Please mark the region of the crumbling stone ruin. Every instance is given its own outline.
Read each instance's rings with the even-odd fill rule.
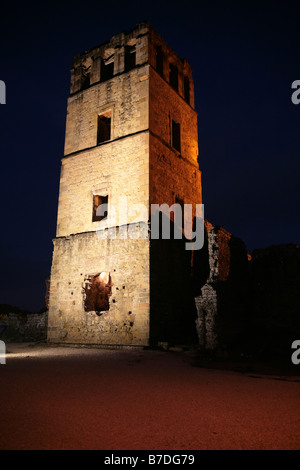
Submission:
[[[205,221],[204,247],[200,250],[187,250],[184,237],[176,238],[176,218],[172,212],[168,217],[172,236],[168,239],[150,237],[154,231],[149,215],[154,204],[180,205],[189,204],[193,206],[192,221],[196,221],[195,205],[202,204],[201,173],[198,167],[198,147],[197,114],[194,103],[194,86],[191,66],[186,59],[181,59],[146,21],[131,30],[115,35],[105,43],[75,57],[72,65],[70,95],[68,99],[64,155],[61,162],[61,170],[56,237],[54,243],[52,266],[46,301],[49,311],[47,342],[94,344],[110,346],[155,346],[161,344],[197,344],[204,350],[212,351],[217,349],[244,351],[251,348],[256,327],[260,328],[264,318],[275,318],[279,326],[288,305],[290,318],[294,320],[299,310],[290,307],[289,293],[299,298],[299,249],[294,247],[280,248],[254,252],[251,260],[244,243],[223,228]],[[282,252],[290,260],[297,259],[295,270],[297,282],[274,276],[267,266],[288,266],[282,260]],[[122,210],[113,218],[114,209],[126,201],[127,207],[138,205],[148,208],[148,217],[140,212],[130,213],[125,221]],[[98,226],[106,223],[103,237],[99,237]],[[285,306],[278,299],[278,293],[284,291]],[[130,230],[136,237],[127,236]]]
[[[0,313],[0,339],[6,342],[30,342],[45,341],[47,337],[47,332],[48,312],[46,311],[36,313],[16,312],[10,311],[8,308],[7,313]]]
[[[152,229],[149,219],[137,219],[138,214],[128,214],[128,219],[124,222],[121,215],[118,220],[112,217],[113,210],[125,197],[128,208],[137,203],[149,209],[155,204],[192,204],[195,218],[195,206],[202,203],[201,176],[197,161],[198,155],[197,113],[194,107],[194,87],[191,66],[177,55],[148,23],[144,22],[129,31],[118,34],[105,43],[75,57],[71,71],[71,85],[67,111],[64,155],[62,159],[56,236],[54,246],[49,296],[48,342],[146,346],[160,342],[188,342],[197,339],[195,324],[197,314],[191,284],[191,252],[184,250],[184,240],[155,240],[138,235],[145,231],[150,234]],[[107,224],[106,232],[115,230],[115,237],[98,238],[97,228],[104,220]],[[137,234],[135,239],[123,234],[133,227]]]
[[[199,285],[203,284],[195,299],[198,314],[196,322],[200,346],[205,350],[214,350],[218,347],[232,350],[241,348],[243,343],[243,336],[248,319],[250,294],[249,285],[249,256],[243,241],[235,237],[222,227],[214,226],[205,220],[206,240],[202,255],[202,260],[198,259],[198,268],[207,273],[207,278]],[[208,266],[208,270],[203,261],[205,252]]]
[[[205,272],[206,262],[209,266],[207,279],[197,285],[202,285],[201,290],[195,298],[198,315],[196,320],[200,347],[207,351],[217,351],[222,354],[237,353],[246,357],[255,357],[259,359],[280,360],[290,363],[291,344],[297,337],[300,327],[300,249],[296,244],[278,245],[254,250],[251,255],[247,254],[244,244],[240,239],[234,237],[223,228],[214,226],[206,221],[206,243],[201,258],[197,263],[197,268]],[[207,252],[207,258],[203,255]]]

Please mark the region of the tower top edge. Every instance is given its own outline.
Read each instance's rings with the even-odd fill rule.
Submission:
[[[90,54],[98,49],[103,49],[110,45],[114,45],[116,48],[120,44],[124,43],[125,41],[131,37],[135,38],[139,36],[139,35],[143,35],[148,34],[150,30],[154,30],[154,29],[150,22],[145,20],[138,23],[132,28],[128,30],[124,30],[111,36],[109,39],[101,43],[86,50],[75,55],[74,60]]]
[[[181,61],[186,63],[190,65],[188,60],[185,57],[181,58],[161,35],[153,25],[147,19],[136,24],[133,28],[122,31],[113,35],[107,40],[82,52],[79,53],[74,56],[72,65],[73,67],[80,63],[87,58],[95,55],[97,56],[103,54],[105,50],[107,54],[110,50],[112,55],[114,50],[124,46],[130,45],[135,42],[136,39],[143,36],[150,35],[153,40],[154,36],[158,42],[164,43],[167,48],[171,53],[176,55]]]

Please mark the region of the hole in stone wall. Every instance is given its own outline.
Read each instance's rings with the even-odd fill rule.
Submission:
[[[84,308],[86,312],[95,311],[97,315],[101,315],[104,312],[108,311],[110,306],[109,303],[109,299],[112,294],[112,285],[113,285],[110,273],[105,272],[101,272],[100,274],[87,276],[85,280],[84,291]]]

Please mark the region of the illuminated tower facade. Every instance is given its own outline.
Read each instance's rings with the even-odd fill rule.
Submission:
[[[48,332],[48,342],[144,346],[170,340],[173,328],[179,327],[172,323],[172,312],[180,305],[173,295],[178,291],[172,268],[165,265],[171,261],[175,267],[176,280],[181,278],[173,259],[182,259],[171,250],[167,257],[165,248],[152,242],[150,216],[152,204],[201,204],[201,174],[198,168],[197,114],[194,108],[194,89],[191,67],[185,59],[180,59],[148,23],[140,23],[132,30],[115,35],[107,42],[75,57],[71,71],[71,85],[67,111],[64,155],[62,159],[56,236],[54,244],[50,286]],[[137,204],[148,209],[149,218],[137,210]],[[137,233],[135,239],[128,234],[132,229]],[[99,224],[106,227],[99,237]]]

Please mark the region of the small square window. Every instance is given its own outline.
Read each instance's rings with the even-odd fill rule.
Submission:
[[[106,113],[98,116],[98,121],[97,140],[97,144],[99,144],[110,140],[111,138],[111,115],[110,113]]]
[[[107,208],[108,202],[108,196],[93,195],[93,216],[92,220],[93,222],[100,221],[107,218],[108,214]],[[103,208],[102,215],[98,214],[97,213],[98,208],[104,205],[105,205],[107,206]]]

